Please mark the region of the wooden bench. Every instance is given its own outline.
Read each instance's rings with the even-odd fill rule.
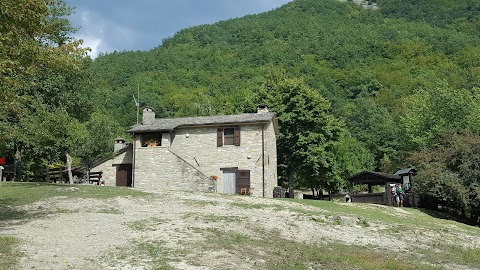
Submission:
[[[52,183],[50,182],[57,183],[58,180],[60,183],[65,182],[68,178],[66,170],[67,169],[63,167],[53,168],[51,169],[47,167],[47,171],[46,175],[47,179],[46,178],[47,183]]]
[[[12,180],[14,177],[15,173],[13,171],[9,171],[3,170],[2,172],[2,176],[1,181],[12,181]]]
[[[246,187],[241,187],[240,190],[240,195],[244,195],[251,196],[254,190],[254,188]]]
[[[92,183],[96,183],[96,185],[99,185],[102,177],[103,172],[101,171],[97,172],[89,172],[89,183],[92,184]]]

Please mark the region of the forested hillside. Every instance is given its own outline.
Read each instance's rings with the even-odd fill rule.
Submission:
[[[347,176],[366,169],[390,172],[405,166],[417,166],[425,193],[452,207],[468,211],[480,205],[480,166],[480,151],[475,151],[480,129],[480,2],[475,0],[377,0],[378,9],[366,9],[350,1],[342,2],[331,0],[297,0],[270,12],[184,29],[151,51],[117,52],[101,55],[92,62],[85,58],[83,68],[66,72],[56,81],[46,73],[37,75],[50,80],[43,87],[55,89],[52,85],[62,84],[69,75],[78,80],[62,93],[72,92],[80,97],[57,101],[49,96],[41,101],[55,107],[59,102],[63,107],[38,116],[59,121],[72,130],[58,115],[66,111],[85,131],[72,134],[71,138],[82,138],[82,144],[71,139],[67,148],[84,161],[109,152],[108,141],[136,122],[136,110],[133,97],[140,89],[140,106],[152,106],[159,117],[227,114],[253,111],[258,103],[264,102],[277,112],[282,130],[278,140],[280,183],[292,182],[298,187],[326,188],[333,191],[343,186]],[[39,117],[26,117],[16,121],[34,130]],[[27,149],[33,143],[19,134],[10,136]],[[45,148],[56,161],[63,151]],[[37,96],[35,90],[27,87],[31,96]],[[16,145],[10,142],[8,148],[12,153]],[[51,163],[52,159],[44,159],[43,163]]]
[[[457,94],[472,102],[479,82],[480,40],[478,36],[480,5],[475,1],[460,1],[455,3],[447,1],[378,1],[379,10],[365,10],[355,4],[332,1],[298,0],[271,12],[182,30],[157,48],[147,52],[128,52],[103,55],[95,60],[92,67],[95,74],[95,100],[112,112],[124,127],[134,123],[135,113],[132,96],[140,86],[141,105],[153,106],[159,116],[177,116],[238,113],[254,108],[255,92],[265,84],[267,75],[277,68],[284,69],[289,78],[300,78],[332,103],[332,111],[338,117],[344,119],[350,131],[374,153],[377,160],[385,155],[394,158],[398,152],[424,146],[441,131],[468,128],[477,131],[478,123],[473,119],[465,120],[473,110],[466,110],[453,115],[438,113],[433,124],[423,112],[432,115],[431,109],[442,110],[430,102],[426,103],[427,97],[441,93],[452,96],[440,98],[439,103],[448,98],[455,99]]]
[[[141,106],[152,106],[160,117],[240,113],[252,111],[256,104],[265,100],[266,95],[258,95],[272,87],[270,79],[289,81],[293,80],[316,92],[331,103],[328,112],[332,114],[343,129],[344,149],[356,149],[356,154],[349,153],[345,156],[325,157],[345,161],[338,167],[352,166],[341,176],[365,169],[374,169],[392,172],[401,167],[410,165],[423,166],[408,157],[423,148],[433,151],[449,133],[476,135],[480,132],[480,104],[478,100],[480,80],[480,3],[473,0],[450,1],[442,0],[421,1],[415,0],[378,0],[378,9],[365,9],[351,2],[307,0],[298,0],[270,12],[186,29],[167,39],[159,47],[147,52],[118,52],[100,56],[94,61],[92,68],[95,73],[95,99],[99,106],[107,108],[123,127],[135,123],[135,109],[132,96],[140,88]],[[440,163],[441,170],[454,173],[463,186],[467,186],[458,171]],[[335,174],[335,162],[326,162],[330,175]],[[287,150],[282,148],[280,139],[280,161]],[[443,183],[445,189],[450,189],[454,183]],[[339,154],[326,145],[324,150]],[[470,186],[461,192],[472,191]],[[466,197],[478,196],[470,193]],[[294,176],[303,179],[305,175]],[[317,172],[316,177],[323,175]]]

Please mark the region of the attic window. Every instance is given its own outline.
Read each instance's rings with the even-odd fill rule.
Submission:
[[[142,147],[150,147],[161,146],[161,135],[159,134],[147,134],[142,136],[141,137]]]
[[[239,125],[234,127],[222,127],[217,129],[217,146],[220,147],[224,145],[232,145],[239,146],[240,144],[240,129]]]

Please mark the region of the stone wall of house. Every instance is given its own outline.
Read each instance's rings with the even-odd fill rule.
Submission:
[[[168,147],[161,146],[157,147],[141,147],[136,149],[135,171],[134,186],[137,188],[148,191],[160,191],[171,190],[208,192],[213,190],[213,183],[208,177],[180,157],[171,152]]]
[[[218,176],[216,188],[218,192],[223,192],[222,168],[236,168],[240,170],[250,170],[250,176],[251,188],[255,188],[252,196],[263,197],[262,164],[262,129],[264,129],[265,143],[265,197],[273,197],[273,187],[277,185],[276,174],[276,151],[275,136],[272,124],[261,123],[246,125],[241,125],[240,146],[228,145],[217,147],[217,130],[218,126],[204,127],[180,128],[171,134],[171,147],[142,147],[140,138],[135,139],[136,156],[135,163],[135,187],[146,189],[168,190],[203,191],[212,187],[212,182],[208,177],[212,175]]]
[[[265,184],[266,182],[265,191],[265,197],[273,197],[273,193],[274,187],[278,186],[277,167],[277,157],[276,138],[275,131],[273,123],[269,123],[265,131],[265,146],[266,150],[265,159]]]
[[[107,186],[116,186],[116,169],[117,169],[116,165],[123,164],[132,164],[132,157],[133,151],[131,147],[130,149],[100,164],[96,166],[91,168],[91,171],[94,172],[102,171],[103,172],[102,176],[102,180],[104,180]]]

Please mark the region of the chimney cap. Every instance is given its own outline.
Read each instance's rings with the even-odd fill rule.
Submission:
[[[259,104],[257,107],[257,113],[260,113],[269,112],[268,107],[267,105],[262,103],[263,104]]]
[[[144,107],[143,112],[142,121],[142,125],[151,125],[154,123],[155,119],[155,114],[154,110],[150,107]]]

